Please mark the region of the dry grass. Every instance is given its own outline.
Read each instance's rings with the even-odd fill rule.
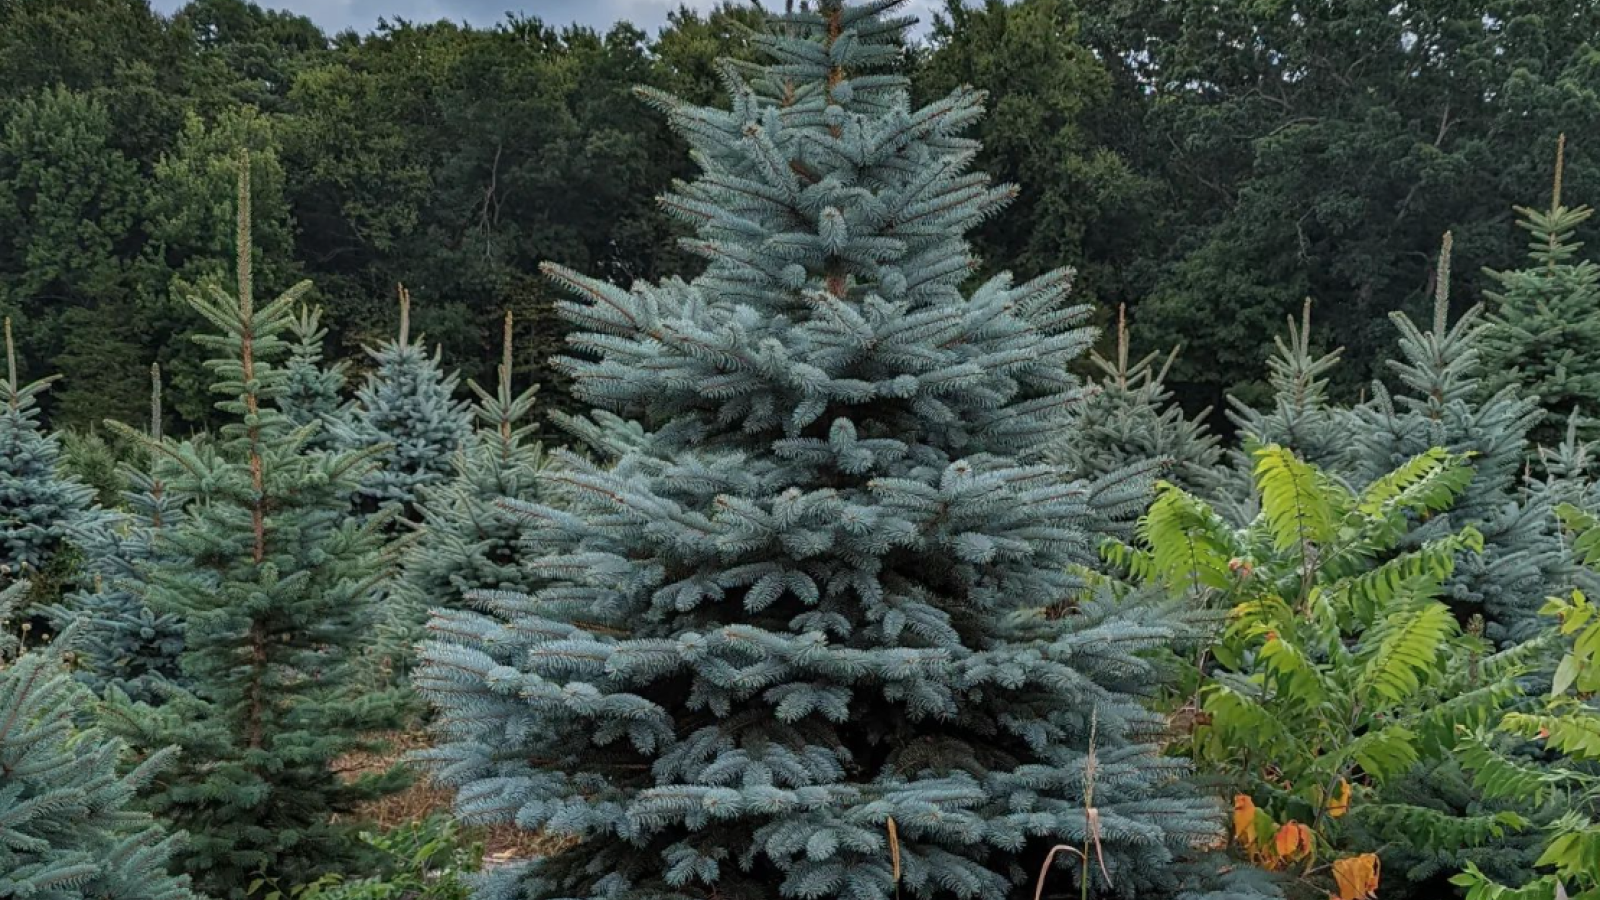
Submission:
[[[415,780],[407,789],[366,804],[358,810],[355,816],[386,830],[419,821],[435,814],[449,815],[454,794],[451,790],[433,783],[427,774],[413,769]],[[558,851],[567,845],[566,841],[523,831],[511,825],[463,827],[463,832],[471,840],[481,842],[484,847],[486,864],[547,855]],[[409,754],[429,746],[427,734],[412,732],[393,732],[372,736],[381,748],[381,752],[355,752],[340,758],[334,766],[341,777],[351,780],[402,765]]]

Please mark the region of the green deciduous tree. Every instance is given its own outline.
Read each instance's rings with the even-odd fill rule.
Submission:
[[[1414,788],[1433,766],[1450,763],[1459,727],[1479,727],[1519,694],[1516,678],[1528,670],[1532,651],[1522,648],[1493,655],[1482,638],[1464,630],[1445,601],[1445,585],[1459,556],[1481,550],[1483,537],[1469,526],[1406,546],[1419,517],[1441,514],[1457,502],[1473,479],[1466,457],[1428,450],[1356,493],[1276,444],[1253,453],[1258,515],[1242,527],[1231,525],[1204,501],[1172,485],[1164,486],[1141,525],[1138,549],[1110,544],[1107,555],[1175,594],[1229,612],[1226,630],[1201,658],[1202,677],[1186,712],[1196,727],[1181,747],[1205,770],[1219,773],[1236,791],[1235,840],[1258,866],[1304,873],[1296,890],[1308,897],[1367,895],[1345,892],[1340,871],[1398,869],[1390,880],[1403,881],[1406,854],[1443,853],[1457,862],[1476,858],[1503,871],[1515,864],[1502,839],[1529,820],[1513,808],[1453,810]],[[1391,884],[1378,893],[1390,897],[1404,889]]]
[[[1133,138],[1126,153],[1134,168],[1161,183],[1159,201],[1171,210],[1159,235],[1168,250],[1144,297],[1131,298],[1136,338],[1150,346],[1185,344],[1171,381],[1186,403],[1215,403],[1225,388],[1253,403],[1263,399],[1255,380],[1271,329],[1305,296],[1318,297],[1325,334],[1348,351],[1334,389],[1349,397],[1377,370],[1394,337],[1381,323],[1385,313],[1425,306],[1430,284],[1417,261],[1430,255],[1438,234],[1453,229],[1463,256],[1502,269],[1521,256],[1520,242],[1508,226],[1509,208],[1548,185],[1546,149],[1561,129],[1588,135],[1600,128],[1600,98],[1591,90],[1600,62],[1592,37],[1600,28],[1600,5],[1564,0],[1449,0],[1256,3],[1251,0],[1123,0],[1098,5],[1084,37],[1116,70],[1117,95]],[[1586,196],[1600,188],[1592,167],[1574,168],[1572,187]],[[1485,283],[1474,271],[1465,274],[1463,289],[1475,296]]]
[[[1105,310],[1134,299],[1149,277],[1145,262],[1161,256],[1159,185],[1134,169],[1119,148],[1129,141],[1126,125],[1140,107],[1125,104],[1114,94],[1112,69],[1085,40],[1085,6],[1075,0],[987,0],[978,4],[945,0],[913,73],[918,94],[933,100],[964,84],[983,84],[990,93],[989,112],[975,132],[983,144],[977,165],[1022,189],[1007,215],[989,219],[973,233],[974,247],[987,272],[1006,268],[1028,278],[1066,264],[1078,270],[1075,291],[1085,301],[1102,301]],[[1187,343],[1185,338],[1164,335],[1159,347]]]

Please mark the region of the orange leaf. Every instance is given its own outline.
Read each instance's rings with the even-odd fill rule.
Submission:
[[[1346,814],[1349,810],[1351,791],[1350,785],[1345,779],[1341,778],[1338,783],[1333,795],[1329,800],[1327,806],[1327,811],[1330,817],[1337,818]]]
[[[1274,846],[1279,856],[1288,859],[1295,857],[1299,848],[1301,834],[1296,822],[1291,821],[1280,827],[1274,836]]]
[[[1380,859],[1374,854],[1369,853],[1337,860],[1332,864],[1332,870],[1338,889],[1338,900],[1368,900],[1375,897],[1380,878]]]
[[[1252,798],[1248,795],[1238,794],[1234,799],[1233,827],[1235,839],[1245,846],[1251,846],[1255,840],[1255,824],[1256,808]]]

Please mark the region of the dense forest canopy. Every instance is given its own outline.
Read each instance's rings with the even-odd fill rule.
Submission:
[[[200,351],[184,336],[198,324],[175,295],[226,267],[231,161],[239,145],[252,149],[261,283],[273,291],[311,277],[331,335],[330,355],[349,358],[392,332],[397,283],[418,297],[417,328],[469,376],[488,381],[502,311],[518,316],[521,376],[547,383],[546,404],[570,407],[567,391],[543,362],[563,336],[535,264],[546,258],[620,282],[698,271],[653,198],[691,170],[681,142],[630,94],[640,84],[702,102],[719,95],[715,58],[747,53],[737,26],[759,21],[750,6],[676,11],[655,35],[623,22],[604,32],[513,15],[493,27],[389,20],[367,34],[326,34],[308,19],[239,0],[196,0],[165,18],[143,0],[8,0],[0,5],[0,312],[15,318],[24,375],[66,374],[45,410],[58,427],[140,416],[145,367],[157,361],[171,374],[168,410],[178,428],[210,425]],[[1320,341],[1348,348],[1335,391],[1353,396],[1393,344],[1383,312],[1420,308],[1429,291],[1426,260],[1440,233],[1453,229],[1460,257],[1499,270],[1523,257],[1512,208],[1546,193],[1555,134],[1570,135],[1567,193],[1578,203],[1600,194],[1589,151],[1600,131],[1600,4],[1591,0],[1446,0],[1253,3],[1242,0],[950,0],[906,58],[919,102],[969,82],[990,91],[980,167],[1023,188],[1016,206],[975,236],[982,259],[1027,278],[1064,264],[1079,269],[1078,294],[1106,311],[1125,303],[1140,352],[1184,345],[1167,383],[1195,411],[1231,392],[1258,399],[1271,334],[1308,295],[1317,303]],[[1476,269],[1460,273],[1460,291],[1476,298],[1488,284]]]

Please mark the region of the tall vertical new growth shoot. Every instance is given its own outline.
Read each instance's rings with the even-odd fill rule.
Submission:
[[[363,745],[361,735],[392,720],[394,696],[367,691],[360,645],[374,622],[378,587],[390,564],[379,518],[359,527],[348,517],[348,499],[372,453],[310,453],[305,445],[315,426],[296,429],[272,402],[282,388],[285,336],[304,282],[265,305],[257,305],[252,280],[248,167],[240,165],[237,291],[232,297],[220,288],[189,302],[221,332],[196,338],[219,354],[208,365],[217,376],[218,409],[230,417],[215,440],[202,445],[165,440],[151,447],[172,462],[171,488],[190,498],[185,519],[169,532],[168,552],[150,568],[144,597],[156,612],[178,614],[186,627],[182,667],[193,688],[157,709],[119,704],[115,725],[141,749],[176,744],[184,750],[176,771],[161,782],[149,803],[159,815],[186,828],[193,837],[181,863],[206,891],[220,897],[243,898],[262,871],[286,883],[304,883],[332,870],[348,874],[358,853],[349,822],[334,819],[393,783],[388,777],[347,784],[334,773],[333,759]]]

